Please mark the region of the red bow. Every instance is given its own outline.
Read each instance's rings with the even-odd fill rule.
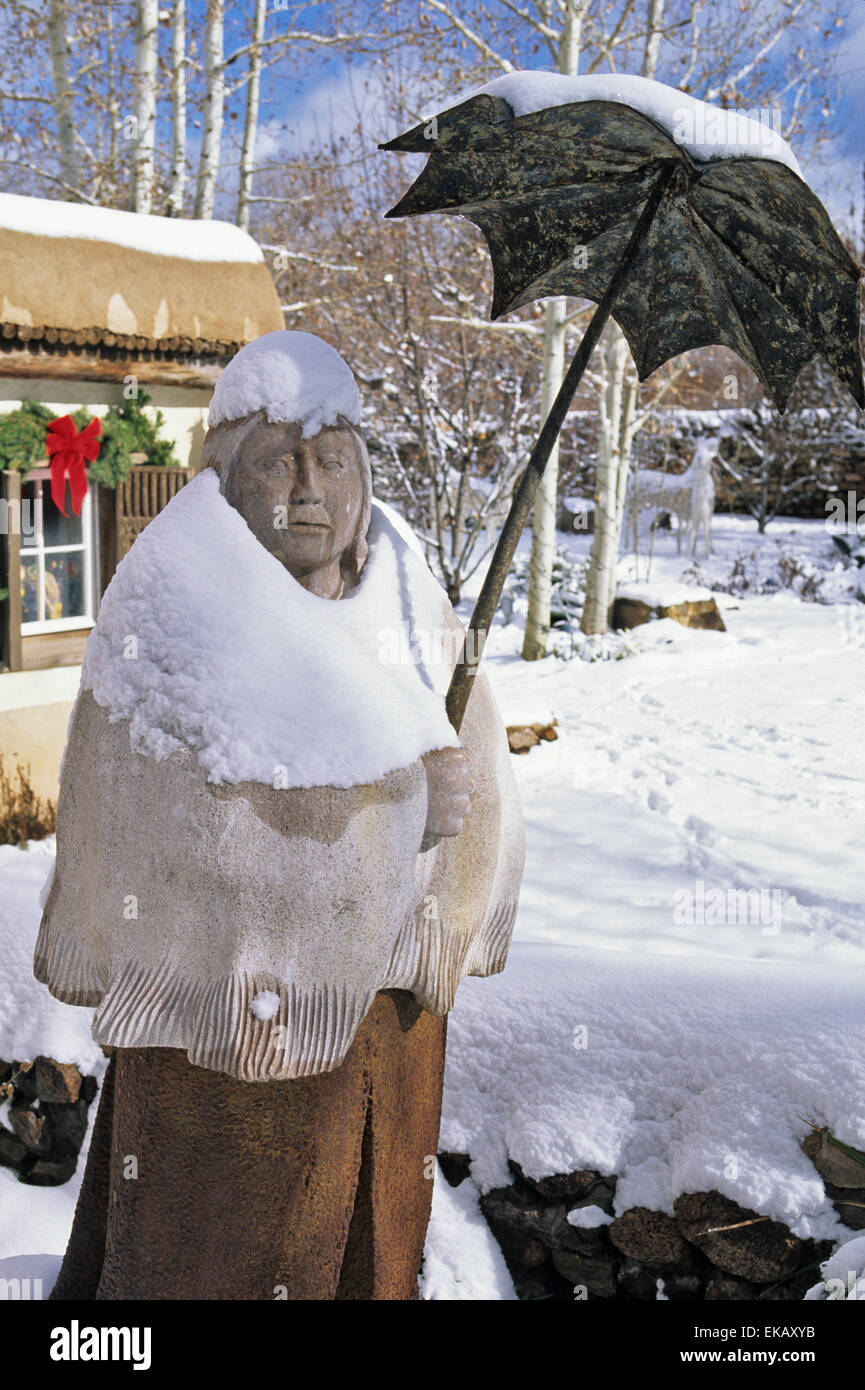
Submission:
[[[53,502],[63,515],[67,515],[64,508],[66,479],[68,475],[74,515],[79,515],[87,487],[85,460],[92,462],[97,458],[100,446],[101,422],[95,417],[79,434],[70,415],[66,415],[50,421],[46,438],[46,450],[50,456],[51,494]]]

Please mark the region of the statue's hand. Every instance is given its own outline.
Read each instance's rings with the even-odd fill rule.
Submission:
[[[470,797],[476,785],[470,771],[471,761],[468,750],[448,747],[425,754],[422,759],[426,769],[428,793],[428,812],[422,849],[431,848],[440,838],[458,835],[471,805]]]

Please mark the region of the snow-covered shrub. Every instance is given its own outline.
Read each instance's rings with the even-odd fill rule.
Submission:
[[[756,548],[737,554],[726,574],[713,573],[709,578],[695,562],[683,575],[684,582],[704,585],[718,592],[723,592],[736,597],[753,597],[786,591],[795,594],[804,602],[824,603],[837,601],[837,595],[827,593],[825,586],[829,575],[839,570],[839,560],[827,551],[825,564],[815,563],[813,558],[794,549],[778,538],[773,547]]]
[[[551,630],[548,649],[551,654],[565,660],[576,658],[589,663],[626,659],[644,649],[637,639],[632,631],[609,631],[604,634],[585,635],[577,625],[565,627],[557,627]]]
[[[562,547],[556,547],[552,573],[551,626],[547,646],[548,654],[563,660],[578,659],[587,662],[620,660],[640,652],[642,647],[631,632],[610,632],[588,636],[581,631],[580,624],[586,589],[587,562],[575,557]],[[528,597],[530,562],[529,555],[521,555],[516,558],[506,585],[500,609],[502,620],[507,624],[525,613]]]

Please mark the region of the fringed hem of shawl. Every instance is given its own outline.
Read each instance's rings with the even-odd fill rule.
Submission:
[[[171,962],[150,970],[131,961],[112,976],[86,955],[71,938],[38,943],[33,972],[55,997],[69,1004],[97,1008],[92,1030],[95,1042],[107,1047],[168,1047],[185,1049],[190,1063],[249,1082],[298,1078],[336,1069],[341,1064],[378,990],[392,988],[408,990],[425,1010],[440,1017],[450,1010],[459,981],[466,975],[484,976],[501,972],[505,966],[517,904],[501,904],[474,933],[443,927],[431,942],[407,928],[401,933],[382,981],[369,991],[357,993],[342,985],[300,990],[269,975],[247,974],[244,970],[213,981],[193,981],[179,976]],[[258,1019],[251,1008],[254,997],[265,990],[279,996],[279,1005],[270,1019]]]
[[[476,929],[467,932],[439,922],[437,932],[418,932],[415,920],[403,929],[395,945],[382,988],[401,988],[410,991],[427,1011],[440,1016],[451,1010],[458,985],[466,975],[486,976],[501,972],[505,966],[517,909],[517,902],[500,904]]]

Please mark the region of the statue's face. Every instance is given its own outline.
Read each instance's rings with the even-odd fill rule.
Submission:
[[[303,439],[300,424],[266,423],[252,435],[230,471],[225,491],[226,498],[240,513],[260,542],[301,582],[319,571],[337,570],[340,556],[350,547],[358,527],[363,503],[362,471],[357,442],[348,429],[327,426],[312,438]]]

